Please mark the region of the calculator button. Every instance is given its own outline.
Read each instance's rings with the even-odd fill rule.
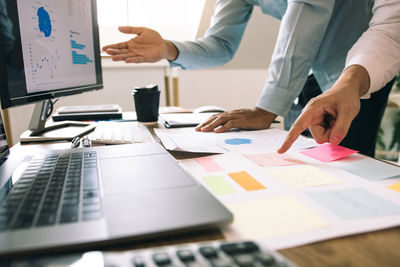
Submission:
[[[171,264],[171,260],[168,254],[163,252],[159,252],[161,253],[157,253],[153,254],[153,260],[155,263],[155,264],[160,266],[165,265]]]
[[[178,250],[177,253],[178,258],[183,262],[191,262],[195,260],[195,256],[194,255],[190,250],[186,249],[180,249],[182,250]]]
[[[218,257],[217,252],[215,249],[215,248],[207,246],[208,247],[200,247],[199,250],[200,254],[204,257],[208,259],[213,258],[214,258]]]

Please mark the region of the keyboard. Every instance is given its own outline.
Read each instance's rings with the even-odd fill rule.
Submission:
[[[39,155],[33,157],[25,170],[6,196],[0,204],[0,231],[21,229],[33,227],[48,226],[56,224],[64,224],[97,219],[102,216],[102,212],[99,191],[99,187],[96,152],[67,152],[67,153]]]
[[[154,140],[150,132],[145,125],[141,124],[137,122],[100,122],[96,127],[94,131],[89,135],[89,139],[93,145],[110,144],[121,144],[144,143],[153,142]]]
[[[270,250],[263,249],[254,241],[227,242],[219,241],[204,243],[190,243],[182,245],[161,247],[157,248],[152,248],[141,250],[133,250],[121,252],[104,252],[104,266],[114,266],[112,267],[125,266],[143,267],[152,266],[188,266],[193,267],[197,266],[228,267],[242,266],[251,267],[260,267],[264,266],[277,267],[295,267],[296,265],[277,252]]]

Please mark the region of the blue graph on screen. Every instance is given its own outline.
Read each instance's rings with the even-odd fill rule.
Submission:
[[[78,33],[72,32],[71,31],[72,34],[70,35],[71,39],[70,44],[71,44],[72,54],[72,63],[78,65],[85,65],[94,61],[85,54],[83,52],[83,51],[86,47],[86,45],[78,43],[75,39],[74,41],[74,35],[79,35]]]
[[[42,6],[38,8],[37,13],[39,28],[40,32],[42,32],[43,33],[45,37],[49,37],[51,35],[52,29],[52,25],[49,13],[49,12]]]

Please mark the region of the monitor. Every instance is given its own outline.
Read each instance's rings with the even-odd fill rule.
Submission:
[[[75,136],[84,134],[94,128],[85,123],[73,122],[55,124],[51,127],[44,127],[52,104],[51,99],[103,88],[102,79],[98,29],[96,0],[0,0],[0,92],[2,109],[36,102],[29,129],[21,137],[21,141],[71,139]]]

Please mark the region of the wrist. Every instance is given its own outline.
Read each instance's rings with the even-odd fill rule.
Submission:
[[[266,128],[268,128],[272,123],[277,116],[277,115],[267,111],[258,107],[256,107],[255,110],[263,119],[263,120],[265,123]]]
[[[360,65],[351,65],[344,70],[342,74],[345,82],[350,84],[352,89],[353,87],[354,89],[358,95],[358,97],[360,97],[364,95],[368,92],[370,85],[370,80],[369,75],[366,69]]]
[[[176,47],[171,41],[167,40],[165,40],[166,52],[165,58],[170,61],[175,61],[178,56],[179,53],[177,48]]]

